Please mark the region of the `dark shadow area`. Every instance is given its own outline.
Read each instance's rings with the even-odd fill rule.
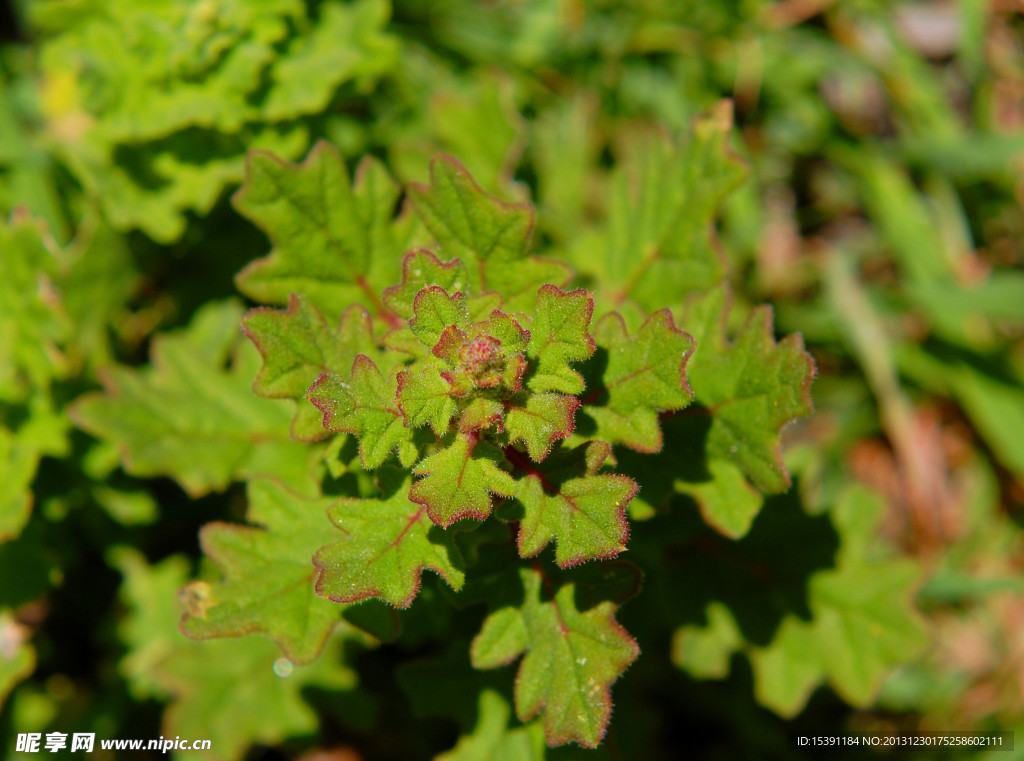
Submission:
[[[308,751],[315,748],[351,746],[365,744],[368,738],[381,729],[382,715],[380,702],[362,691],[358,682],[353,688],[341,690],[312,686],[302,688],[302,697],[317,713],[320,719],[318,735],[294,737],[285,742],[290,751]],[[365,643],[350,639],[343,643],[341,661],[346,664],[356,664],[368,653]],[[334,657],[334,652],[329,650],[320,657]],[[262,760],[264,756],[250,757],[250,761]],[[293,752],[283,758],[292,759],[297,755]],[[263,749],[269,753],[275,749]],[[268,754],[267,759],[276,757]]]
[[[657,510],[666,510],[673,499],[677,499],[673,485],[677,479],[694,484],[708,482],[712,478],[707,466],[707,458],[705,452],[706,440],[712,424],[712,416],[706,408],[693,404],[679,412],[661,420],[663,446],[660,452],[653,454],[642,453],[620,447],[615,452],[618,463],[617,471],[634,478],[642,487],[642,499]]]
[[[396,670],[397,680],[407,697],[414,715],[422,719],[441,718],[453,720],[466,732],[472,731],[479,719],[479,693],[487,688],[503,695],[511,704],[513,680],[517,662],[508,667],[483,671],[473,669],[470,660],[470,640],[455,638],[445,651],[407,662]]]
[[[394,642],[400,635],[402,630],[400,613],[392,606],[376,598],[371,598],[363,601],[359,604],[346,606],[342,611],[342,618],[352,625],[366,632],[385,643]]]
[[[584,405],[603,406],[607,404],[609,395],[603,384],[609,361],[609,354],[605,348],[598,346],[592,356],[580,364],[576,365],[576,369],[583,377],[585,384],[585,389],[580,399]],[[579,418],[577,418],[577,428],[579,429]]]
[[[622,604],[634,597],[640,591],[643,578],[643,573],[639,567],[628,561],[617,560],[582,565],[565,571],[561,574],[564,583],[572,583],[574,587],[574,603],[579,612],[584,612],[606,601]]]
[[[681,625],[706,625],[705,611],[710,602],[723,602],[731,611],[746,641],[762,647],[771,641],[784,617],[792,615],[808,621],[811,615],[806,592],[812,574],[834,567],[840,539],[828,516],[809,516],[803,510],[795,487],[786,494],[767,498],[748,535],[739,540],[731,540],[706,527],[695,506],[686,507],[687,500],[677,500],[670,515],[656,517],[649,521],[634,523],[631,547],[636,551],[650,580],[642,596],[646,605],[661,610],[671,632]]]
[[[24,37],[19,20],[10,1],[11,0],[0,0],[0,43],[19,42],[24,42]]]

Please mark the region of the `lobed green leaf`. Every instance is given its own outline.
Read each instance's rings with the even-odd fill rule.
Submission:
[[[399,373],[397,380],[398,385],[397,394],[398,406],[407,426],[414,429],[428,423],[437,436],[443,436],[448,429],[451,418],[457,413],[457,407],[452,395],[452,387],[450,381],[443,377],[441,368],[434,363],[422,365],[416,371],[406,370]]]
[[[270,255],[247,266],[235,280],[242,293],[263,303],[287,304],[292,293],[302,294],[327,315],[337,315],[354,303],[360,303],[385,320],[394,318],[380,300],[379,293],[397,279],[401,253],[413,240],[417,230],[412,217],[392,216],[400,191],[380,163],[367,157],[360,165],[353,186],[340,153],[326,142],[318,143],[301,165],[287,164],[269,153],[254,151],[249,154],[245,183],[233,200],[238,211],[267,233],[275,247]]]
[[[409,194],[423,223],[433,236],[442,255],[462,260],[471,276],[470,291],[478,294],[490,290],[500,290],[509,308],[517,310],[525,306],[536,289],[548,283],[563,285],[572,277],[571,270],[563,263],[540,259],[527,254],[533,227],[532,206],[503,202],[483,191],[460,163],[448,156],[440,156],[431,161],[430,185],[411,184]]]
[[[474,434],[457,434],[451,443],[420,461],[412,471],[421,477],[413,486],[409,493],[410,499],[424,506],[431,520],[445,529],[456,521],[468,517],[482,520],[491,514],[491,495],[509,496],[515,493],[516,483],[499,465],[505,461],[499,449],[482,441]]]
[[[405,426],[401,411],[397,407],[395,385],[385,379],[373,361],[363,354],[355,356],[348,379],[334,372],[324,372],[310,388],[307,394],[309,401],[323,413],[323,427],[330,431],[355,434],[359,437],[360,458],[365,468],[375,468],[382,464],[393,450],[412,438],[412,432]]]
[[[332,638],[330,655],[304,667],[292,664],[273,643],[259,636],[229,641],[194,642],[180,635],[175,624],[182,611],[175,603],[175,591],[187,581],[188,560],[177,554],[151,566],[137,551],[122,547],[111,550],[109,562],[125,576],[120,595],[129,612],[119,628],[128,653],[119,665],[134,696],[169,700],[160,731],[167,737],[208,737],[219,760],[240,761],[253,743],[278,743],[289,737],[315,731],[319,719],[302,695],[308,688],[347,691],[355,688],[357,675],[342,662],[343,637]],[[240,714],[222,711],[224,696],[230,696]]]
[[[592,295],[582,290],[565,292],[552,285],[544,285],[538,290],[535,309],[530,324],[530,340],[526,353],[532,364],[526,384],[531,391],[538,393],[549,391],[578,395],[584,388],[583,378],[569,364],[589,358],[595,351],[595,342],[588,332],[594,306]]]
[[[663,443],[659,413],[682,409],[692,401],[693,395],[686,378],[687,363],[693,351],[694,341],[688,334],[677,328],[669,310],[659,310],[648,317],[632,338],[622,318],[616,313],[607,314],[595,325],[594,338],[601,351],[600,361],[606,362],[602,375],[593,382],[599,384],[585,396],[583,410],[596,424],[596,429],[588,437],[626,446],[641,452],[659,452]]]
[[[727,338],[725,322],[728,311],[728,293],[723,285],[688,301],[682,322],[694,337],[698,347],[688,365],[687,372],[697,402],[711,410],[713,417],[706,445],[708,460],[723,459],[734,462],[759,491],[770,493],[782,492],[791,484],[781,456],[780,429],[791,420],[808,415],[814,410],[808,389],[815,372],[813,361],[804,349],[802,338],[797,334],[788,336],[776,344],[773,334],[771,312],[768,307],[757,308],[731,343]]]
[[[732,130],[732,105],[724,100],[694,122],[692,129],[678,141],[671,141],[658,131],[634,135],[610,180],[606,228],[602,232],[603,250],[594,251],[593,242],[570,251],[573,262],[582,274],[593,276],[598,284],[597,303],[617,309],[628,300],[646,312],[677,305],[685,295],[715,287],[726,276],[724,262],[714,239],[714,221],[724,200],[745,177],[745,165],[733,155],[727,141]]]
[[[421,573],[425,568],[434,571],[456,590],[462,587],[464,576],[461,559],[450,534],[434,526],[427,517],[426,508],[413,500],[410,490],[411,477],[401,478],[388,470],[382,479],[383,499],[342,499],[329,509],[329,517],[344,538],[317,551],[313,559],[317,571],[316,590],[319,595],[335,602],[355,602],[372,597],[377,597],[399,608],[409,607],[419,590]]]
[[[748,653],[753,668],[755,693],[759,701],[786,718],[802,710],[815,686],[826,680],[844,699],[854,705],[865,706],[873,700],[885,675],[898,664],[908,661],[920,653],[927,643],[927,632],[911,601],[920,573],[916,564],[906,559],[876,559],[876,528],[885,503],[864,488],[847,489],[836,507],[832,521],[843,540],[835,568],[820,570],[812,576],[807,587],[809,616],[788,614],[766,645],[748,643],[727,607],[718,605],[708,609],[708,627],[683,627],[677,631],[673,648],[675,663],[701,678],[721,678],[728,672],[728,656],[738,650]]]
[[[466,271],[459,258],[444,263],[429,251],[422,249],[407,253],[402,262],[402,274],[400,283],[389,287],[383,293],[383,302],[395,314],[404,319],[410,319],[415,315],[414,302],[418,294],[426,288],[436,286],[449,293],[462,292],[469,284]]]
[[[139,476],[167,475],[175,479],[193,496],[224,488],[233,481],[271,475],[295,489],[309,491],[315,451],[290,439],[289,426],[294,406],[285,401],[263,399],[251,393],[251,379],[255,376],[259,362],[257,351],[239,335],[240,305],[228,302],[207,306],[198,313],[187,330],[158,337],[152,347],[152,366],[140,370],[116,367],[108,369],[103,376],[105,391],[83,396],[70,408],[70,416],[80,427],[119,448],[126,471]],[[230,369],[221,369],[231,359]]]
[[[574,428],[574,416],[580,405],[579,400],[575,397],[561,394],[544,393],[528,395],[524,406],[508,406],[504,424],[510,443],[521,441],[525,444],[530,457],[536,462],[542,461],[547,456],[556,440],[565,438],[571,434]]]
[[[337,328],[331,328],[319,310],[303,297],[292,294],[286,312],[263,307],[252,310],[243,317],[243,330],[260,352],[263,364],[253,384],[253,390],[259,395],[270,398],[293,398],[299,406],[292,424],[293,437],[303,440],[317,440],[326,435],[317,410],[304,398],[311,385],[325,372],[342,373],[350,369],[356,355],[376,356],[370,317],[362,307],[354,305],[345,310]]]
[[[602,442],[592,442],[569,450],[557,451],[541,465],[534,466],[512,451],[508,456],[525,474],[519,479],[514,501],[523,508],[521,515],[510,506],[501,513],[507,517],[516,516],[519,520],[517,546],[522,557],[533,557],[552,541],[556,543],[556,561],[563,569],[589,560],[612,558],[624,550],[629,533],[626,510],[639,488],[636,482],[626,476],[597,473],[611,452],[610,446]]]
[[[203,553],[223,570],[224,580],[214,584],[204,580],[192,582],[181,590],[180,597],[187,609],[179,627],[187,636],[199,639],[242,636],[258,631],[273,639],[293,663],[309,663],[317,657],[340,618],[340,607],[319,597],[314,590],[315,571],[311,561],[313,555],[323,544],[328,525],[326,511],[333,498],[302,499],[269,480],[251,482],[248,487],[249,508],[247,516],[250,526],[215,523],[206,524],[199,535]]]
[[[604,736],[611,714],[610,686],[640,654],[637,644],[616,622],[614,616],[623,597],[607,597],[585,607],[579,601],[577,583],[567,581],[550,590],[540,570],[521,568],[519,573],[523,594],[520,604],[497,608],[489,615],[471,647],[472,662],[476,668],[487,669],[506,665],[525,653],[517,675],[515,692],[516,714],[524,722],[543,712],[542,720],[548,745],[555,746],[573,742],[589,748],[596,747]],[[635,575],[628,567],[608,565],[599,572],[604,576]]]
[[[429,286],[420,291],[416,296],[413,303],[414,316],[408,324],[413,333],[425,346],[432,348],[436,346],[447,329],[451,326],[466,328],[470,320],[465,298],[462,293],[457,292],[450,295],[440,286]]]
[[[523,726],[512,726],[513,707],[499,692],[485,688],[479,695],[479,720],[471,733],[461,737],[453,749],[437,757],[437,761],[477,761],[481,759],[502,759],[506,761],[543,761],[545,754],[544,732],[540,722],[531,722]]]

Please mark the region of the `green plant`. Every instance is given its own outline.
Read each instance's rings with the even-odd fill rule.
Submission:
[[[0,45],[0,496],[0,747],[22,733],[95,731],[99,737],[208,737],[212,751],[175,757],[265,761],[326,751],[368,759],[605,758],[798,758],[793,734],[1021,727],[1019,672],[1022,343],[1019,158],[1020,24],[1012,9],[975,3],[580,2],[139,0],[15,0],[26,40]]]
[[[476,669],[493,669],[523,657],[516,679],[515,708],[521,721],[538,720],[550,746],[570,742],[593,748],[603,739],[611,712],[610,686],[639,655],[638,643],[616,621],[618,607],[642,588],[640,573],[665,571],[616,559],[628,546],[629,512],[635,520],[669,520],[672,493],[692,496],[709,525],[728,537],[745,536],[768,493],[784,491],[790,484],[781,460],[779,430],[789,420],[809,413],[813,366],[797,337],[775,343],[768,310],[755,310],[732,340],[727,339],[728,289],[713,280],[717,259],[708,236],[712,206],[690,203],[704,189],[705,175],[735,176],[735,162],[722,147],[729,124],[719,115],[700,123],[680,147],[663,146],[651,182],[676,190],[660,208],[647,210],[652,196],[625,195],[638,220],[601,265],[610,281],[591,278],[591,292],[569,289],[573,271],[564,263],[530,254],[533,209],[523,204],[503,203],[480,189],[453,158],[436,158],[428,185],[413,185],[407,191],[413,209],[393,215],[399,192],[378,162],[363,161],[352,184],[339,156],[327,144],[317,146],[304,163],[290,166],[269,154],[254,153],[235,206],[268,234],[275,247],[270,255],[245,268],[237,285],[248,297],[288,306],[250,310],[241,322],[262,360],[252,388],[268,400],[293,399],[291,422],[285,425],[287,402],[261,401],[245,385],[253,364],[238,356],[227,374],[219,369],[239,311],[227,305],[200,316],[179,345],[166,338],[154,350],[154,370],[112,375],[106,393],[80,400],[72,415],[83,428],[126,448],[126,463],[133,473],[176,476],[192,492],[250,479],[249,527],[208,525],[202,533],[203,550],[223,570],[223,580],[201,579],[182,590],[187,611],[181,630],[194,638],[226,637],[262,631],[276,642],[294,663],[314,661],[342,616],[359,625],[368,597],[409,609],[420,590],[424,570],[438,574],[451,592],[425,605],[490,605],[477,631],[439,632],[445,639],[473,635],[468,657]],[[920,629],[906,605],[917,571],[898,564],[887,571],[863,569],[859,549],[812,591],[812,621],[781,628],[771,648],[753,657],[765,701],[788,713],[801,705],[818,679],[829,678],[854,701],[868,700],[888,666],[916,652]],[[888,640],[869,656],[829,645],[836,627],[853,637],[884,622]],[[677,645],[679,661],[707,674],[699,633]],[[709,608],[709,622],[733,628],[732,647],[742,647],[743,637],[726,607]],[[769,682],[795,666],[790,650],[800,651],[801,670],[779,685]],[[852,537],[873,525],[869,516],[850,515]],[[399,636],[379,621],[361,624],[385,640]],[[258,476],[274,476],[280,486],[259,486]],[[673,424],[669,448],[662,425]]]
[[[182,236],[186,211],[208,212],[227,184],[240,180],[245,150],[261,146],[295,158],[309,145],[309,122],[337,98],[355,100],[396,63],[397,42],[380,29],[389,15],[387,5],[376,0],[352,4],[324,3],[313,17],[303,3],[291,0],[254,3],[209,1],[196,3],[146,2],[111,7],[100,13],[36,4],[30,7],[33,22],[50,37],[41,54],[44,72],[42,102],[54,149],[118,229],[142,228],[157,241],[170,242]]]

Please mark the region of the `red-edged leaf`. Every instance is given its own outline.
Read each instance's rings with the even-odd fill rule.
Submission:
[[[372,360],[361,354],[356,356],[348,380],[336,373],[323,373],[310,389],[307,397],[323,414],[323,426],[331,431],[355,434],[359,438],[360,456],[365,468],[378,467],[396,446],[411,439],[412,431],[405,426],[403,417],[395,402],[395,388],[385,380]]]
[[[439,156],[431,162],[431,181],[429,185],[412,184],[409,188],[409,194],[420,217],[437,242],[441,253],[446,256],[457,257],[464,262],[472,280],[471,292],[477,294],[490,290],[501,290],[508,309],[517,310],[527,308],[533,293],[545,283],[566,284],[572,276],[572,270],[563,263],[527,255],[533,224],[532,208],[528,204],[506,203],[484,192],[459,162],[449,156]]]
[[[625,323],[617,313],[611,313],[599,320],[594,331],[595,340],[608,359],[602,378],[594,380],[602,386],[592,387],[584,399],[584,410],[598,425],[591,437],[615,444],[623,444],[642,452],[658,452],[662,446],[662,434],[658,419],[659,412],[682,409],[694,398],[685,376],[686,363],[693,350],[694,342],[690,335],[677,328],[669,311],[661,310],[649,316],[633,337],[629,336]]]
[[[491,495],[509,496],[515,492],[515,482],[499,465],[504,459],[499,449],[478,440],[476,434],[460,434],[446,447],[422,460],[414,469],[414,473],[425,476],[414,484],[410,492],[410,499],[425,506],[431,521],[445,528],[461,518],[485,519],[492,512]]]
[[[292,293],[303,294],[328,315],[338,315],[351,304],[360,302],[383,317],[394,319],[379,300],[379,291],[397,279],[399,257],[417,235],[418,223],[410,215],[393,216],[400,190],[379,161],[367,157],[360,164],[352,185],[341,154],[327,142],[319,142],[300,165],[287,163],[264,151],[251,151],[246,162],[246,182],[232,200],[238,211],[267,233],[275,247],[268,256],[249,265],[235,279],[241,292],[263,303],[286,304]]]
[[[621,602],[638,587],[638,572],[631,566],[620,563],[594,567],[600,576],[597,586],[622,589],[621,576],[631,576],[630,592],[625,595],[604,594],[585,589],[587,578],[561,583],[552,593],[541,571],[531,568],[518,569],[524,593],[521,604],[499,607],[490,614],[471,646],[471,658],[475,668],[488,669],[506,665],[525,653],[516,678],[515,697],[517,716],[524,722],[543,712],[543,723],[548,744],[554,746],[575,742],[587,748],[597,747],[603,737],[611,715],[610,686],[639,655],[639,648],[633,639],[616,621],[614,616]],[[595,597],[600,602],[584,607],[579,599]]]
[[[423,364],[412,370],[401,371],[398,376],[397,398],[399,407],[408,427],[415,428],[428,423],[438,436],[442,436],[448,429],[450,420],[457,410],[455,401],[452,397],[451,383],[442,376],[441,369],[433,364]]]
[[[265,479],[250,482],[248,520],[258,526],[212,523],[203,527],[200,537],[204,553],[223,570],[224,580],[214,585],[204,580],[192,582],[179,594],[187,609],[180,626],[184,634],[197,639],[232,637],[261,632],[272,638],[294,662],[307,663],[315,659],[340,616],[340,609],[314,594],[314,569],[311,562],[312,554],[323,545],[324,533],[330,528],[324,512],[332,500],[323,498],[308,500],[297,497],[272,481]]]
[[[443,262],[431,252],[421,249],[405,254],[402,265],[402,278],[400,283],[384,290],[383,295],[384,304],[394,313],[405,319],[409,319],[414,316],[413,303],[418,293],[430,286],[440,287],[445,291],[451,293],[464,291],[468,284],[466,271],[459,259]]]
[[[306,392],[314,381],[324,372],[346,373],[357,354],[377,355],[369,314],[361,306],[354,304],[345,310],[337,327],[330,326],[319,310],[306,298],[292,294],[286,311],[262,307],[249,311],[243,319],[243,330],[259,351],[264,362],[253,383],[253,391],[268,398],[293,398],[299,403],[292,425],[292,435],[303,440],[315,440],[328,435],[320,423],[320,415],[305,398]]]
[[[408,607],[418,592],[423,569],[434,570],[457,591],[464,582],[461,560],[449,534],[437,528],[427,518],[425,508],[410,499],[410,477],[387,471],[381,482],[387,495],[382,499],[342,499],[329,509],[328,516],[342,534],[342,539],[317,551],[313,559],[317,571],[316,590],[322,597],[337,602],[355,602],[371,597],[378,597],[399,608]]]
[[[499,401],[484,397],[478,397],[468,404],[462,413],[459,422],[459,430],[464,433],[468,433],[489,427],[498,423],[498,431],[502,430],[503,425],[504,405]]]
[[[578,395],[584,388],[583,378],[569,364],[589,358],[594,353],[595,343],[588,330],[593,312],[593,299],[588,292],[580,289],[566,292],[552,285],[545,285],[538,291],[535,309],[530,327],[530,340],[526,355],[532,364],[526,385],[532,391],[538,393],[551,391]]]
[[[446,329],[451,326],[465,328],[470,322],[465,298],[461,292],[450,294],[439,286],[429,286],[420,291],[416,296],[413,305],[414,316],[410,321],[409,325],[414,335],[426,346],[432,348],[438,343]]]
[[[544,393],[529,395],[524,406],[511,406],[506,413],[504,424],[511,444],[521,440],[526,446],[530,457],[537,462],[544,460],[556,440],[565,438],[571,434],[574,428],[574,416],[581,403],[576,397],[560,394]]]
[[[534,465],[515,450],[505,450],[509,459],[524,475],[517,480],[516,503],[503,508],[498,517],[519,518],[518,548],[523,557],[535,556],[550,542],[556,542],[556,562],[565,568],[592,559],[614,557],[624,550],[629,532],[625,509],[638,491],[637,483],[624,475],[597,474],[610,452],[610,446],[602,442],[591,442],[572,450],[556,452],[541,465]]]

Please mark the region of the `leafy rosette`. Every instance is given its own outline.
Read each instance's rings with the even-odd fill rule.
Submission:
[[[521,658],[514,703],[522,722],[539,721],[549,744],[598,745],[610,720],[612,684],[638,655],[637,644],[615,619],[618,608],[638,591],[640,571],[626,561],[604,562],[623,553],[629,537],[628,510],[641,486],[617,469],[655,453],[676,458],[669,418],[697,399],[723,421],[708,443],[748,458],[751,471],[776,440],[767,434],[747,442],[738,402],[732,420],[730,403],[743,398],[755,412],[800,392],[798,346],[781,355],[758,331],[732,345],[714,327],[725,306],[695,299],[683,318],[700,328],[706,354],[692,384],[686,373],[697,342],[677,325],[672,311],[625,304],[622,314],[596,308],[593,293],[574,287],[568,265],[530,254],[533,208],[488,196],[456,161],[444,156],[432,162],[430,184],[409,186],[406,205],[380,163],[364,160],[351,184],[344,160],[323,143],[299,166],[256,152],[250,158],[247,182],[235,199],[238,209],[268,234],[274,250],[242,271],[237,284],[251,299],[285,308],[259,307],[243,317],[243,329],[263,358],[252,389],[285,416],[285,433],[321,455],[332,478],[301,500],[280,489],[250,489],[250,527],[217,526],[203,533],[204,548],[224,571],[223,582],[197,581],[183,593],[189,609],[181,628],[193,637],[216,637],[263,631],[299,661],[315,657],[338,617],[369,622],[374,608],[348,609],[372,597],[401,610],[411,606],[430,570],[452,589],[458,604],[490,603],[470,655],[476,669],[496,668]],[[778,362],[779,387],[751,382],[745,360],[755,349]],[[288,570],[271,584],[268,563]],[[391,619],[374,632],[391,637]],[[254,449],[252,469],[265,462]]]
[[[253,388],[259,395],[295,402],[292,437],[311,442],[341,435],[328,450],[351,452],[343,470],[360,472],[365,488],[347,492],[326,509],[336,534],[310,544],[274,536],[277,526],[244,537],[287,548],[298,579],[303,551],[312,551],[311,585],[287,601],[296,610],[322,611],[324,600],[348,606],[374,597],[401,609],[413,604],[427,569],[437,574],[468,603],[481,543],[495,540],[490,529],[466,534],[497,519],[509,525],[514,536],[499,584],[535,588],[545,566],[537,557],[549,547],[554,561],[542,599],[525,603],[523,642],[479,656],[477,668],[492,668],[523,655],[516,710],[525,722],[542,710],[548,742],[597,745],[610,718],[610,685],[636,657],[637,643],[614,621],[614,613],[637,589],[635,582],[577,610],[579,571],[563,572],[587,561],[613,559],[625,550],[629,534],[627,508],[640,489],[632,478],[613,472],[613,444],[651,452],[661,448],[660,415],[686,406],[693,397],[684,370],[694,344],[666,309],[655,313],[633,334],[614,312],[595,324],[593,294],[568,286],[573,273],[563,264],[529,255],[532,208],[503,202],[484,193],[458,163],[446,157],[432,163],[432,183],[408,189],[415,215],[394,214],[395,188],[369,164],[350,188],[341,158],[322,144],[307,162],[294,167],[257,153],[252,157],[250,178],[235,201],[274,240],[274,252],[245,270],[238,285],[254,298],[288,306],[252,310],[243,320],[244,330],[264,358]],[[194,605],[183,628],[194,636],[228,636],[247,626],[241,611],[219,611],[220,590],[203,586],[203,605]],[[286,641],[293,652],[312,653],[323,639],[325,625],[288,627],[265,616],[248,626]],[[537,672],[537,657],[598,635],[591,655],[552,674]],[[403,255],[397,284],[387,279],[397,247],[413,242],[430,245]],[[584,408],[607,438],[577,432],[577,416]],[[483,625],[487,641],[509,611],[499,608]],[[242,585],[241,560],[233,556],[225,584]],[[614,567],[635,581],[640,573],[627,563]],[[571,684],[600,684],[598,692],[584,694]],[[546,615],[533,621],[534,607]]]
[[[305,397],[321,412],[325,430],[356,435],[364,468],[377,468],[393,453],[419,477],[409,490],[409,500],[423,506],[430,520],[444,528],[463,518],[485,519],[491,514],[494,497],[518,497],[558,442],[571,435],[585,382],[572,365],[592,356],[596,346],[588,330],[593,310],[592,297],[583,290],[565,291],[549,283],[538,290],[532,314],[502,312],[500,296],[493,292],[474,294],[450,289],[467,281],[461,260],[443,262],[427,251],[417,251],[405,257],[403,282],[384,291],[384,303],[396,304],[402,295],[413,294],[407,316],[363,352],[355,354],[347,372],[328,368],[314,381]],[[592,555],[573,556],[574,562],[617,554],[624,548],[626,497],[636,493],[634,482],[618,476],[591,508],[614,515],[614,520],[593,523],[615,527]],[[561,541],[560,532],[554,532],[548,540]],[[575,502],[565,503],[568,510],[579,509]],[[546,541],[528,553],[538,553]]]

